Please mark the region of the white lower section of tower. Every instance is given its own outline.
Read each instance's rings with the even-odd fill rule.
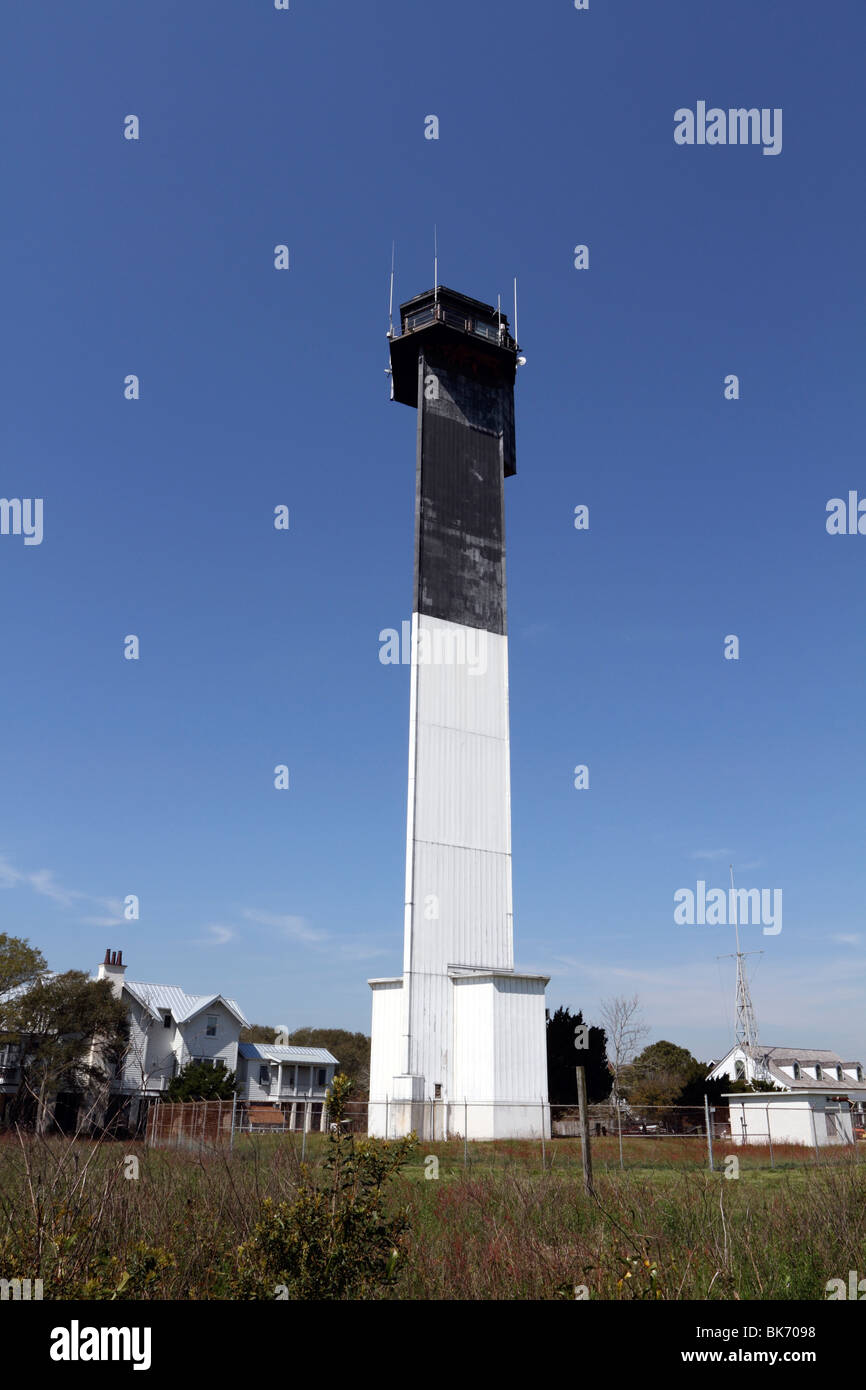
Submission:
[[[403,976],[371,982],[373,998],[369,1133],[394,1136],[414,1130],[425,1139],[465,1133],[474,1138],[523,1137],[548,1133],[544,977],[515,974],[513,964],[507,637],[416,614],[412,622],[409,779]]]

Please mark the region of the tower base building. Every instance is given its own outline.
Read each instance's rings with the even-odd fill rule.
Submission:
[[[545,989],[549,977],[517,973],[514,968],[511,869],[510,769],[504,527],[504,478],[515,473],[513,390],[518,347],[497,309],[439,286],[401,306],[401,335],[390,338],[393,397],[418,409],[414,589],[411,640],[410,733],[403,975],[369,981],[373,994],[369,1134],[394,1137],[414,1131],[423,1139],[536,1137],[550,1132],[547,1086]]]

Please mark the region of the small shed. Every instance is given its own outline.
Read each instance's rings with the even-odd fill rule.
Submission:
[[[846,1095],[830,1094],[826,1091],[800,1089],[795,1092],[726,1093],[723,1098],[729,1104],[731,1141],[736,1144],[799,1144],[811,1147],[855,1143],[850,1102]]]

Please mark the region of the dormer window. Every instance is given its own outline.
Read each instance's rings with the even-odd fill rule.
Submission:
[[[801,1071],[799,1062],[795,1061],[793,1063],[793,1077],[795,1081],[801,1079]]]
[[[816,1080],[821,1081],[823,1080],[823,1072],[822,1068],[820,1064],[816,1064],[815,1069],[816,1076]]]
[[[170,1011],[167,1011],[164,1016],[164,1028],[170,1028],[172,1025],[172,1016]]]
[[[858,1064],[856,1068],[856,1077],[858,1082],[863,1082],[863,1071],[862,1066]]]
[[[841,1065],[837,1065],[836,1070],[836,1077],[837,1081],[842,1082],[843,1080],[843,1070]]]

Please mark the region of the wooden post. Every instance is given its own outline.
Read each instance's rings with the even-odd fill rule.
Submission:
[[[704,1095],[704,1105],[709,1164],[710,1171],[714,1172],[714,1159],[712,1137],[712,1126],[709,1103],[706,1092]]]
[[[585,1078],[585,1071],[583,1066],[577,1066],[576,1071],[582,1153],[582,1160],[585,1192],[590,1195],[593,1191],[591,1154]]]

